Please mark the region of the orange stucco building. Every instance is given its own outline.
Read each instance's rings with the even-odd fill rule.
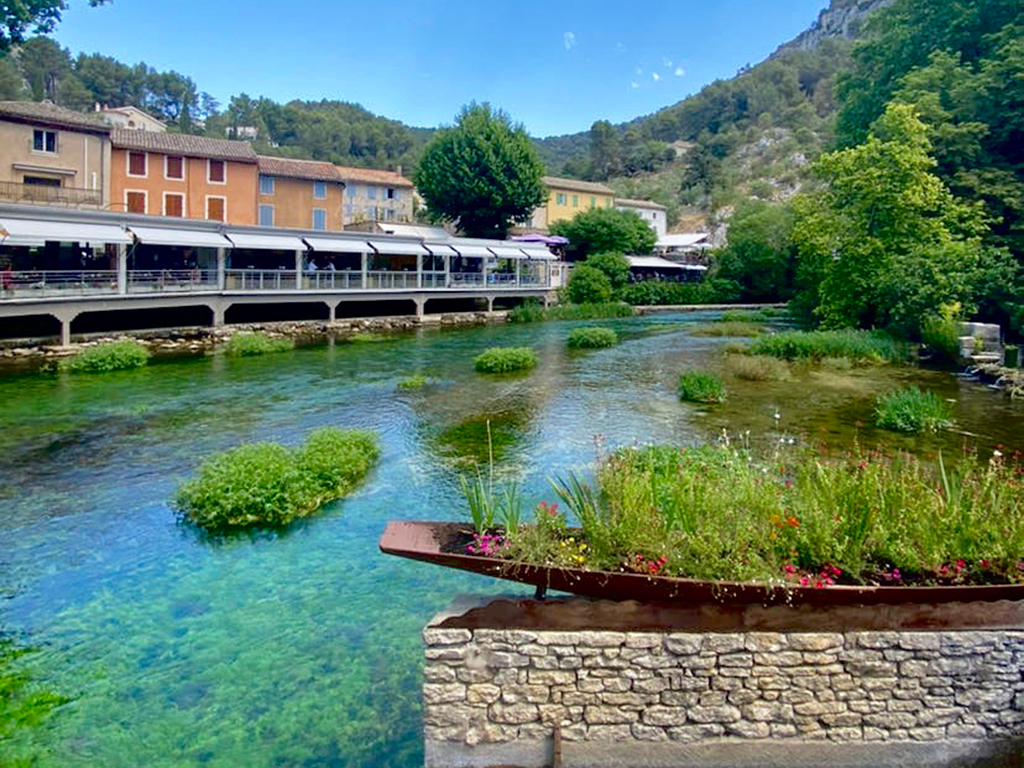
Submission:
[[[233,224],[257,224],[258,158],[248,143],[181,134],[121,129],[111,131],[111,177],[110,210],[220,221]]]
[[[262,226],[335,231],[343,230],[343,196],[344,184],[336,166],[325,162],[258,156],[259,177],[257,209],[257,223]]]

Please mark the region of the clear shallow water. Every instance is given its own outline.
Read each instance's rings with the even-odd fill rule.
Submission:
[[[40,727],[22,732],[14,751],[31,750],[52,766],[401,766],[422,764],[419,705],[421,628],[458,592],[528,592],[516,586],[381,556],[375,544],[388,518],[456,518],[463,507],[457,473],[486,451],[481,424],[493,417],[500,471],[523,482],[529,502],[552,498],[546,478],[592,464],[597,444],[607,447],[646,441],[692,442],[749,429],[754,442],[785,433],[836,444],[885,442],[925,453],[1020,445],[1024,407],[946,374],[904,369],[869,369],[841,375],[799,369],[793,382],[757,384],[728,379],[730,402],[713,410],[677,402],[674,379],[686,365],[719,365],[722,339],[691,337],[686,330],[704,318],[690,313],[600,322],[618,328],[624,342],[610,351],[568,352],[563,341],[571,327],[595,323],[552,323],[423,333],[379,343],[341,344],[252,359],[208,358],[161,363],[135,373],[51,379],[25,376],[0,378],[0,598],[0,629],[42,649],[29,663],[41,683],[75,699]],[[202,456],[251,440],[268,439],[296,445],[310,429],[326,425],[375,428],[381,435],[384,453],[375,472],[355,495],[280,535],[253,535],[211,542],[178,522],[167,501]],[[956,399],[960,433],[928,438],[901,438],[870,429],[872,400],[879,390],[914,382]],[[494,378],[473,373],[472,356],[493,344],[535,346],[542,362],[530,375]],[[398,380],[421,371],[438,382],[419,391],[396,390]]]

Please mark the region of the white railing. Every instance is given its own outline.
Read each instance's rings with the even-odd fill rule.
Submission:
[[[367,273],[367,289],[413,289],[417,288],[417,274],[413,272],[377,271],[371,271]]]
[[[362,271],[340,270],[323,270],[303,273],[303,289],[312,290],[349,290],[362,288]]]
[[[267,270],[245,269],[230,269],[225,271],[225,289],[246,291],[253,290],[296,290],[296,270]]]
[[[133,293],[156,291],[185,292],[217,290],[217,271],[195,269],[177,270],[166,269],[162,270],[127,270],[127,291]]]
[[[92,270],[80,271],[76,270],[14,271],[5,270],[0,272],[0,297],[9,298],[109,294],[116,294],[118,290],[116,270]]]
[[[481,273],[451,273],[451,287],[482,287],[484,284],[484,275]]]

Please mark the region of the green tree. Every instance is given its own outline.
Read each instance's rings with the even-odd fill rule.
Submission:
[[[72,63],[69,52],[53,40],[42,36],[36,36],[25,42],[17,53],[22,73],[28,85],[34,100],[39,101],[46,99],[56,101],[59,88],[62,80],[71,73]]]
[[[67,8],[67,0],[16,0],[12,2],[0,2],[0,53],[4,53],[14,44],[21,43],[25,38],[25,33],[31,28],[38,34],[50,32],[60,20],[62,12]],[[94,7],[105,3],[110,0],[89,0],[89,4]]]
[[[18,100],[24,96],[24,81],[18,68],[11,58],[6,56],[0,56],[0,100]]]
[[[590,141],[590,171],[594,179],[605,180],[621,172],[621,151],[618,133],[611,123],[605,120],[593,122],[589,135]]]
[[[551,233],[569,238],[570,253],[577,258],[585,258],[592,254],[612,252],[636,254],[650,253],[656,241],[656,233],[636,212],[602,208],[583,210],[571,220],[557,221],[550,225]]]
[[[618,291],[628,282],[630,275],[630,263],[622,253],[614,252],[591,254],[584,263],[585,265],[599,270],[607,276],[613,291]]]
[[[570,301],[575,304],[592,303],[602,303],[610,301],[613,294],[611,283],[606,273],[584,263],[574,267],[566,287],[567,293]]]
[[[875,124],[865,144],[821,156],[813,169],[823,188],[794,198],[796,217],[793,236],[798,249],[798,274],[801,290],[797,305],[827,327],[890,326],[907,333],[916,333],[923,312],[959,301],[966,307],[973,303],[981,272],[987,267],[979,236],[985,226],[980,207],[958,201],[935,174],[926,127],[908,105],[892,104]]]
[[[793,243],[793,212],[784,205],[751,200],[740,204],[729,222],[728,243],[719,256],[720,265],[719,276],[736,282],[742,289],[742,299],[749,301],[782,301],[790,299],[795,265],[795,249]]]
[[[542,181],[543,168],[530,139],[521,125],[513,124],[507,114],[488,105],[472,103],[461,111],[454,127],[440,129],[427,146],[414,175],[415,184],[431,211],[456,224],[467,236],[504,237],[512,223],[525,220],[548,197]]]
[[[85,112],[93,110],[94,104],[93,95],[74,74],[69,74],[61,80],[57,90],[56,103],[69,109]]]

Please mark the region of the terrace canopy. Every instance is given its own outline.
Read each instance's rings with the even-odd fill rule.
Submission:
[[[407,255],[411,256],[422,255],[430,255],[430,251],[420,242],[400,241],[391,241],[369,240],[368,244],[378,255]]]
[[[707,266],[682,264],[659,257],[655,256],[627,256],[631,268],[657,271],[670,270],[697,271],[707,271]]]
[[[238,233],[228,231],[225,236],[233,243],[235,248],[251,250],[298,251],[307,251],[307,246],[298,236],[278,234],[262,234]]]
[[[200,248],[232,248],[232,243],[226,237],[218,233],[199,230],[168,228],[148,227],[129,225],[128,229],[140,243],[147,245],[174,246]]]
[[[526,245],[520,249],[529,260],[553,261],[557,258],[545,247],[530,246]]]
[[[0,228],[5,233],[0,240],[0,245],[31,247],[43,246],[48,242],[74,242],[92,244],[130,244],[133,238],[120,226],[112,224],[99,224],[11,218],[5,218],[0,223]]]

